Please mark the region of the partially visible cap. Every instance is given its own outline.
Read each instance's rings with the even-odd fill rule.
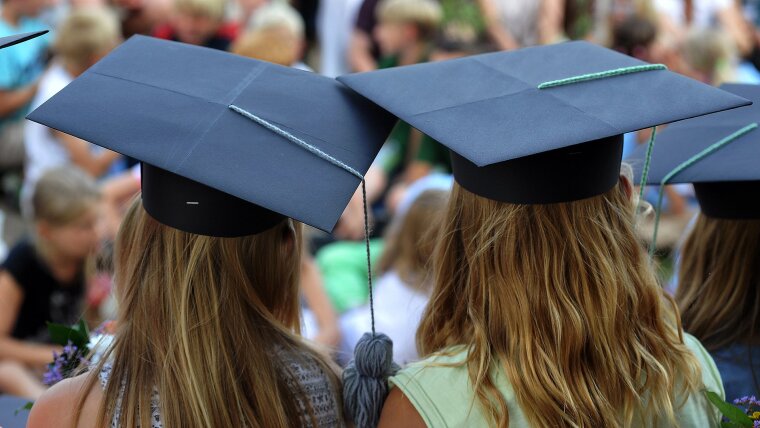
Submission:
[[[326,231],[331,231],[389,133],[395,118],[334,80],[314,74],[209,49],[135,35],[29,115],[29,119],[142,161],[143,202],[147,212],[160,222],[187,232],[215,236],[243,236],[263,231],[290,217]]]
[[[666,70],[664,66],[652,65],[587,42],[570,42],[544,46],[342,76],[339,80],[452,150],[452,163],[456,181],[469,191],[494,200],[523,204],[540,204],[573,201],[604,193],[618,183],[624,133],[749,104],[748,100]]]
[[[707,216],[726,219],[760,218],[760,130],[756,128],[760,121],[760,85],[726,84],[720,88],[753,101],[753,105],[680,122],[669,126],[657,136],[647,177],[647,184],[659,184],[667,177],[667,184],[693,183],[696,195],[702,211]],[[634,167],[637,177],[641,176],[647,149],[639,146],[626,160]],[[699,159],[689,160],[712,146],[715,147]],[[722,140],[724,145],[716,146]],[[688,165],[680,166],[688,161]]]
[[[48,33],[48,29],[43,31],[31,32],[25,33],[2,37],[0,37],[0,49],[3,49],[30,40]]]

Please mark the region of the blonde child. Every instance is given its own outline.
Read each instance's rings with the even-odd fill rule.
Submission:
[[[39,106],[66,86],[104,56],[120,42],[119,26],[116,18],[104,8],[77,8],[67,17],[58,30],[54,45],[55,61],[40,81],[40,88],[32,104],[33,108]],[[116,153],[98,148],[85,141],[35,123],[27,121],[25,131],[26,160],[24,184],[22,190],[22,207],[27,216],[31,216],[29,203],[37,181],[49,168],[72,163],[93,177],[99,177],[106,173],[120,156]]]
[[[96,227],[98,216],[99,193],[92,179],[82,172],[72,167],[59,167],[50,170],[39,179],[33,199],[35,235],[34,242],[23,241],[17,244],[0,267],[0,391],[34,399],[43,392],[44,388],[35,373],[52,360],[53,346],[49,345],[46,322],[73,324],[81,315],[85,291],[84,274],[85,260],[95,248],[98,238]]]
[[[285,3],[276,2],[260,7],[248,23],[247,29],[233,45],[231,52],[244,56],[286,66],[290,66],[302,69],[309,69],[306,65],[300,62],[305,45],[303,20],[296,10]]]
[[[174,0],[168,23],[158,27],[154,32],[155,37],[226,51],[238,34],[238,26],[234,23],[225,21],[226,5],[225,0]]]

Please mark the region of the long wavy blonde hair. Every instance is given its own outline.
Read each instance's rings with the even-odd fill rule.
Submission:
[[[465,362],[478,401],[495,426],[509,426],[509,410],[490,373],[497,368],[503,369],[513,387],[517,401],[532,427],[606,427],[665,422],[675,426],[675,413],[683,403],[678,394],[695,391],[701,383],[699,363],[684,344],[675,304],[661,289],[633,230],[634,208],[622,182],[604,195],[573,202],[542,205],[520,205],[497,202],[475,195],[455,183],[435,254],[435,287],[417,334],[418,348],[423,356],[464,345],[468,353]]]
[[[760,255],[760,219],[748,220],[735,220],[710,218],[700,213],[694,227],[683,244],[679,274],[679,285],[675,296],[681,312],[685,330],[693,334],[712,352],[727,346],[740,343],[757,343],[760,338]]]
[[[99,373],[106,359],[111,356],[113,365],[98,417],[98,426],[109,426],[115,412],[120,412],[120,426],[151,426],[151,399],[155,388],[161,398],[161,418],[164,426],[177,427],[200,426],[281,428],[304,425],[308,421],[316,425],[310,404],[293,373],[281,364],[277,353],[282,352],[318,365],[330,378],[334,391],[339,391],[337,376],[326,359],[303,343],[296,334],[299,329],[299,272],[301,249],[301,227],[290,220],[257,235],[234,238],[217,238],[186,233],[159,223],[146,214],[139,196],[128,211],[117,238],[115,249],[116,291],[120,306],[114,343],[94,373]],[[97,376],[90,376],[86,389],[90,390],[97,381]],[[76,410],[81,414],[84,396]],[[300,403],[307,408],[305,417]]]

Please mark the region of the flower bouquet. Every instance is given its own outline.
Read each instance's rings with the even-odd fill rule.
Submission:
[[[90,366],[91,363],[96,363],[104,351],[110,344],[112,337],[107,332],[111,324],[107,322],[96,329],[92,337],[84,321],[80,320],[77,324],[70,326],[54,323],[48,323],[48,330],[52,343],[63,346],[61,353],[53,352],[53,361],[47,365],[47,370],[43,376],[43,383],[48,386],[52,386],[65,379],[75,376]],[[31,409],[34,402],[30,402],[15,412]]]
[[[78,323],[71,327],[60,324],[52,323],[48,323],[48,330],[53,343],[64,346],[61,354],[53,352],[53,362],[48,365],[48,369],[43,377],[43,381],[46,385],[51,386],[73,375],[77,369],[88,364],[88,357],[90,353],[89,343],[90,343],[89,331],[84,321],[80,320]]]
[[[754,396],[747,396],[736,399],[733,403],[729,403],[721,399],[719,395],[711,391],[705,391],[708,400],[719,409],[725,419],[721,424],[722,427],[729,428],[741,428],[745,427],[756,428],[760,428],[760,401]]]

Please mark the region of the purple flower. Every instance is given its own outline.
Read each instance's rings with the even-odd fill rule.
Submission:
[[[753,424],[753,428],[760,428],[760,420],[755,420]]]
[[[54,361],[48,365],[48,370],[43,376],[43,383],[49,386],[51,386],[66,378],[70,377],[81,364],[86,362],[83,351],[73,344],[69,342],[64,347],[61,354],[53,353]]]
[[[732,402],[736,405],[741,405],[745,406],[747,411],[748,411],[754,407],[760,407],[760,400],[758,400],[756,396],[745,396],[736,399]]]
[[[60,356],[55,352],[53,353],[54,359],[53,363],[48,365],[48,370],[43,376],[43,383],[46,385],[51,386],[60,381],[63,380],[63,374],[62,370],[63,366]]]

